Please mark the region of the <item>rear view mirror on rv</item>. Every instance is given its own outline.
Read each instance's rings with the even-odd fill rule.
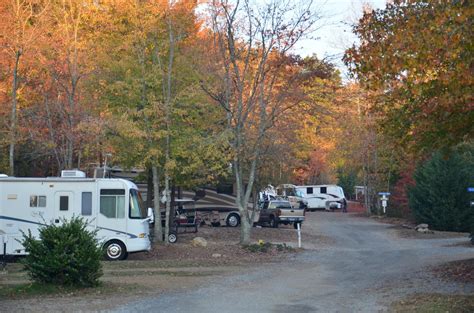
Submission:
[[[149,222],[150,223],[154,223],[154,214],[153,209],[149,207],[147,213],[147,218]]]

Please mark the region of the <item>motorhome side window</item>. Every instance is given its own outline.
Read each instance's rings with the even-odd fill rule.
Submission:
[[[30,198],[30,207],[46,207],[46,196],[31,195]]]
[[[327,187],[321,187],[320,190],[321,195],[322,194],[326,194],[327,192]]]
[[[109,218],[125,218],[125,189],[100,189],[100,213]]]
[[[81,214],[84,216],[88,216],[92,215],[92,192],[82,192],[81,212]]]
[[[307,187],[307,194],[313,194],[313,187]]]

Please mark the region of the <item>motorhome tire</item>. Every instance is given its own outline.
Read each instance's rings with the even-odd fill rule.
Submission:
[[[278,223],[277,219],[273,216],[270,217],[270,223],[269,221],[270,227],[274,228],[278,228]]]
[[[125,259],[127,255],[127,252],[125,246],[121,241],[117,240],[112,240],[108,242],[107,242],[104,247],[105,251],[105,258],[110,261],[116,261]]]
[[[240,217],[236,214],[230,214],[227,218],[226,222],[227,226],[232,227],[237,227],[240,223]]]

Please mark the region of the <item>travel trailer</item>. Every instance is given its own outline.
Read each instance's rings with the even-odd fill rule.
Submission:
[[[336,185],[307,185],[303,186],[296,186],[296,190],[300,192],[303,197],[307,202],[307,206],[308,210],[324,209],[329,211],[335,209],[343,209],[347,206],[347,202],[342,188]]]
[[[74,216],[81,216],[88,222],[91,230],[97,230],[97,239],[104,248],[105,256],[108,260],[121,260],[126,258],[129,252],[149,251],[151,247],[149,236],[149,222],[153,221],[153,216],[144,206],[137,186],[132,182],[122,179],[86,178],[84,172],[72,170],[62,171],[61,177],[35,178],[23,178],[9,177],[5,175],[0,175],[0,254],[5,255],[26,255],[25,249],[18,240],[22,239],[22,231],[26,233],[31,232],[33,236],[37,237],[41,226],[54,223],[60,225],[66,219],[70,219]]]

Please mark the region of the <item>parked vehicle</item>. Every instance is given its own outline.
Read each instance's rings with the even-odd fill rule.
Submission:
[[[236,204],[236,200],[235,196],[219,193],[211,189],[202,189],[197,192],[184,191],[183,194],[186,197],[195,198],[195,207],[201,222],[208,225],[217,226],[221,226],[236,227],[240,225],[241,218],[240,213]],[[248,209],[252,211],[252,203],[248,203]]]
[[[298,223],[301,225],[305,218],[305,208],[293,208],[289,201],[285,200],[275,199],[277,200],[264,201],[261,205],[258,223],[267,223],[271,227],[277,228],[281,224],[292,224],[296,229]]]
[[[302,208],[300,207],[306,208],[308,203],[307,202],[304,198],[302,192],[296,189],[296,186],[292,184],[282,184],[276,187],[276,193],[277,197],[282,198],[288,200],[291,204],[293,208]]]
[[[18,240],[22,239],[22,231],[28,233],[30,230],[33,236],[38,236],[40,226],[52,223],[60,225],[64,219],[69,219],[75,216],[82,216],[89,224],[90,230],[97,230],[97,239],[105,250],[105,257],[109,260],[124,260],[130,252],[147,251],[151,249],[149,237],[149,224],[153,219],[143,204],[140,194],[135,183],[122,179],[112,179],[86,178],[84,173],[80,171],[62,171],[61,177],[41,178],[23,178],[9,177],[5,175],[0,175],[0,252],[4,255],[23,255],[27,252]]]
[[[197,233],[200,222],[200,218],[198,215],[195,205],[195,201],[192,199],[174,199],[175,205],[173,210],[174,214],[174,218],[170,218],[170,227],[169,231],[168,240],[171,243],[175,243],[178,239],[178,235],[184,233]],[[161,217],[162,227],[165,227],[166,216],[164,211],[161,211]]]
[[[296,190],[299,191],[307,202],[307,206],[308,210],[312,210],[323,209],[328,210],[340,209],[346,207],[347,203],[343,190],[340,186],[334,185],[307,185],[303,186],[296,186]]]

